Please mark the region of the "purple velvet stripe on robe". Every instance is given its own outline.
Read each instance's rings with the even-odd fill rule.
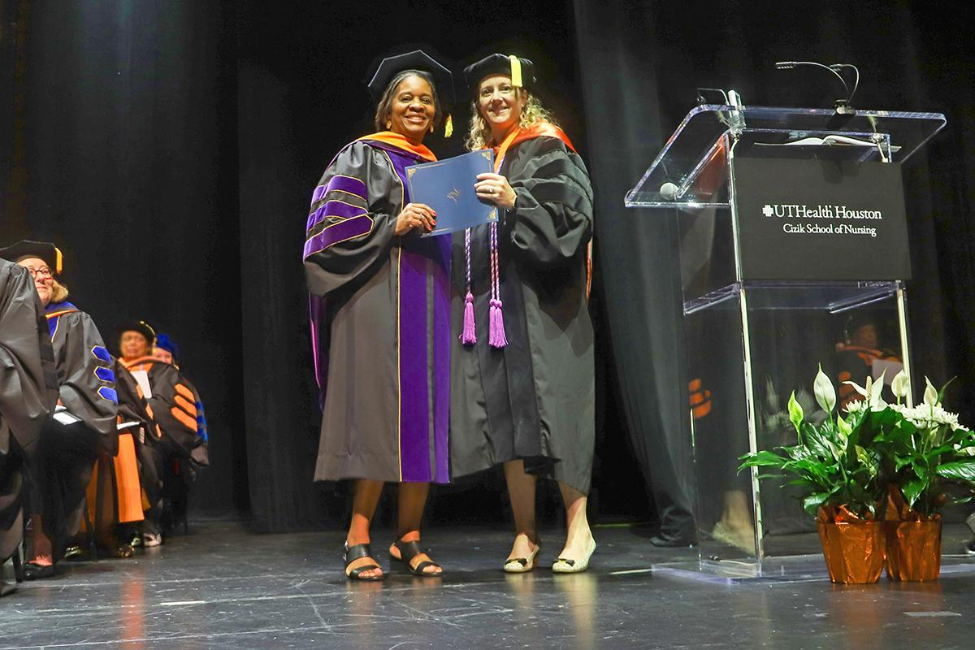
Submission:
[[[399,276],[400,406],[400,448],[401,480],[407,482],[448,481],[449,345],[449,273],[450,237],[404,239],[401,250]],[[405,167],[425,161],[413,155],[383,143],[369,141],[370,146],[386,150],[404,187],[404,205],[410,201]],[[433,423],[430,422],[430,407],[428,355],[428,315],[427,274],[433,273],[434,368]],[[431,424],[433,431],[433,449],[431,454]],[[435,467],[431,467],[431,455],[435,459]]]
[[[307,240],[304,249],[304,259],[327,248],[336,243],[364,235],[370,232],[373,220],[364,213],[359,216],[353,217],[329,226],[316,235]]]
[[[337,175],[331,178],[326,186],[317,186],[313,194],[312,205],[323,198],[328,193],[334,191],[340,191],[355,195],[367,201],[367,190],[365,184],[359,179],[347,176]]]
[[[342,219],[350,219],[361,215],[366,214],[366,209],[338,200],[330,200],[325,203],[309,216],[306,231],[309,231],[328,217],[334,217]]]
[[[449,449],[448,445],[450,384],[450,329],[450,293],[451,235],[432,237],[437,246],[440,259],[436,262],[434,276],[434,379],[435,383],[434,404],[434,437],[436,449],[436,476],[446,483],[449,476]]]

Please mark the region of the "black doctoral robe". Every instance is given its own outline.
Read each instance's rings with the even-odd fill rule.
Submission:
[[[115,456],[118,446],[118,434],[116,426],[117,402],[114,371],[110,368],[112,360],[95,325],[89,316],[70,303],[50,303],[45,311],[54,352],[59,385],[59,409],[45,427],[41,437],[39,455],[29,468],[30,486],[30,513],[41,516],[45,534],[51,541],[55,561],[62,556],[67,539],[78,531],[83,512],[81,508],[95,462],[100,455]]]
[[[500,287],[508,346],[497,350],[489,345],[490,258],[489,226],[480,226],[472,232],[471,267],[477,337],[477,343],[469,347],[454,337],[451,353],[451,476],[464,476],[509,460],[523,459],[528,472],[560,480],[586,494],[590,487],[594,440],[594,399],[593,330],[587,307],[587,248],[593,232],[592,190],[587,171],[580,157],[559,138],[543,136],[517,142],[506,152],[499,173],[506,176],[517,197],[514,209],[503,214],[498,234]],[[461,333],[466,293],[465,237],[461,232],[453,238],[452,332]]]
[[[22,537],[23,466],[27,457],[35,455],[41,430],[54,408],[58,395],[58,387],[52,348],[42,306],[34,288],[33,281],[27,270],[0,258],[0,564],[10,556]]]

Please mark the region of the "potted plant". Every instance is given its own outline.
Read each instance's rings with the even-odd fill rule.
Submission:
[[[958,416],[945,410],[942,405],[944,388],[938,392],[927,378],[922,404],[912,407],[904,403],[910,391],[909,377],[903,371],[894,378],[891,387],[897,401],[889,406],[873,396],[870,387],[853,386],[865,399],[848,405],[849,412],[863,411],[868,413],[875,429],[874,444],[882,459],[882,473],[889,486],[886,511],[887,573],[892,580],[924,581],[937,579],[940,572],[941,542],[941,510],[949,501],[945,489],[952,483],[961,484],[971,490],[975,485],[975,434],[958,422]]]
[[[869,424],[872,414],[869,408],[859,409],[844,419],[836,409],[836,391],[820,367],[814,383],[814,397],[827,416],[819,422],[807,419],[793,392],[788,403],[789,416],[797,435],[797,444],[745,455],[741,467],[771,468],[794,477],[788,484],[800,487],[805,510],[815,516],[830,578],[835,583],[860,584],[877,582],[883,569],[885,546],[883,523],[877,515],[885,493],[880,455],[873,444],[874,435]],[[879,399],[882,383],[871,387]]]

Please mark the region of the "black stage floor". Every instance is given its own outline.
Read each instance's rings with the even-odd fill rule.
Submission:
[[[134,559],[68,563],[54,580],[24,584],[16,594],[0,599],[0,648],[149,648],[153,649],[248,648],[464,649],[493,648],[745,648],[816,649],[975,648],[975,572],[950,573],[933,584],[896,584],[882,578],[880,584],[862,587],[832,586],[826,578],[800,581],[760,581],[734,585],[714,584],[645,571],[648,567],[686,557],[687,552],[654,549],[640,529],[610,528],[596,530],[599,547],[589,573],[561,576],[542,569],[527,575],[506,575],[500,569],[511,535],[500,527],[430,528],[426,540],[449,574],[442,579],[418,579],[396,572],[385,583],[349,583],[340,572],[341,532],[251,536],[240,523],[212,522],[196,524],[190,536],[175,536],[164,547],[140,552]],[[945,531],[945,553],[959,553],[966,532],[959,526]],[[560,547],[554,530],[543,538],[543,559],[550,565]],[[384,548],[391,535],[381,530],[374,533],[374,548]]]

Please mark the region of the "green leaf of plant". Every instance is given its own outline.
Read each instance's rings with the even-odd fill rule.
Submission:
[[[935,471],[938,475],[946,478],[953,479],[975,484],[975,457],[970,461],[959,461],[947,463],[938,466]]]
[[[915,480],[908,482],[901,487],[904,496],[909,507],[913,508],[920,495],[926,486],[926,482],[922,480]]]

